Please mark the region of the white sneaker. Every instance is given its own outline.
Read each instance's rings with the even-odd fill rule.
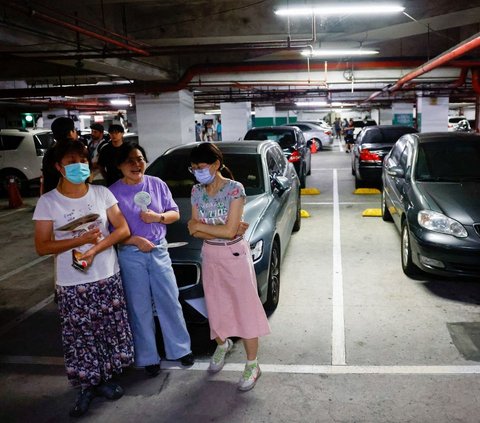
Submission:
[[[242,375],[239,381],[237,386],[239,391],[247,391],[251,389],[255,386],[256,382],[261,375],[261,370],[257,361],[257,363],[249,365],[250,364],[246,364]]]
[[[233,347],[233,341],[227,338],[226,340],[227,346],[225,347],[218,345],[211,359],[210,364],[208,370],[209,372],[214,373],[219,372],[224,366],[225,362],[225,358],[228,352],[230,352]]]

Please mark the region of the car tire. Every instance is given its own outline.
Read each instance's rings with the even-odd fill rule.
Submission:
[[[405,275],[409,277],[414,277],[418,275],[419,271],[418,267],[413,263],[412,258],[412,253],[410,243],[410,235],[409,231],[408,226],[405,221],[402,225],[401,238],[401,259],[402,269]]]
[[[361,188],[365,187],[364,186],[364,182],[362,180],[358,179],[358,178],[355,174],[355,187],[356,189]]]
[[[301,199],[299,194],[297,205],[297,212],[296,219],[293,226],[292,231],[293,232],[297,232],[300,230],[301,226]]]
[[[278,242],[279,241],[275,239],[272,246],[270,257],[270,261],[268,279],[267,295],[267,299],[264,305],[265,310],[269,312],[273,312],[277,307],[279,302],[280,286],[280,274],[281,276],[280,267],[280,247]]]
[[[306,171],[305,167],[302,167],[302,169],[300,173],[301,176],[299,177],[300,181],[300,186],[301,188],[305,188],[306,186]]]
[[[382,220],[388,222],[386,221],[391,221],[393,220],[390,212],[386,204],[385,194],[385,190],[383,189],[382,188],[381,195],[381,206]]]

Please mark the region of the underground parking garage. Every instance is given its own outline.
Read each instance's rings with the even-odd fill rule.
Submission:
[[[151,163],[171,147],[196,142],[195,120],[211,131],[214,142],[221,124],[222,141],[239,141],[251,127],[278,126],[304,121],[325,122],[334,133],[334,119],[374,120],[379,125],[411,125],[420,133],[449,132],[449,117],[466,118],[474,132],[478,125],[478,8],[470,2],[402,2],[403,10],[372,18],[340,10],[331,15],[321,10],[285,17],[286,2],[170,2],[89,2],[85,4],[32,2],[24,6],[2,1],[2,55],[5,65],[0,72],[0,137],[11,129],[21,134],[48,133],[52,122],[59,117],[71,117],[79,133],[88,138],[92,124],[120,125],[144,147]],[[222,371],[213,375],[206,371],[215,348],[205,319],[184,308],[196,364],[186,368],[177,360],[168,360],[157,328],[161,368],[157,377],[147,378],[142,368],[131,366],[115,379],[126,391],[118,401],[95,397],[84,419],[95,421],[216,421],[243,422],[272,421],[477,422],[478,353],[478,279],[440,276],[424,272],[413,278],[402,272],[402,235],[393,223],[381,220],[382,186],[367,186],[358,192],[342,133],[327,148],[310,154],[310,170],[301,198],[301,229],[291,234],[281,258],[279,302],[274,312],[267,312],[271,333],[261,338],[258,359],[263,373],[253,391],[242,393],[235,387],[246,360],[241,340],[236,338]],[[71,388],[66,376],[58,306],[54,300],[54,257],[35,252],[33,216],[40,190],[34,182],[25,189],[11,177],[3,181],[0,216],[2,240],[0,287],[0,368],[1,387],[0,416],[3,421],[65,421],[79,389]],[[10,166],[14,161],[4,142],[1,167]],[[337,57],[316,56],[318,49],[335,49]],[[346,49],[377,51],[372,56],[358,56]],[[34,147],[31,155],[42,162]],[[253,216],[248,224],[259,224]],[[371,12],[373,7],[361,2]]]

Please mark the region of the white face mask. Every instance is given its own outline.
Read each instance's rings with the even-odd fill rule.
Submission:
[[[215,178],[215,174],[212,175],[210,172],[210,167],[207,167],[203,169],[195,169],[194,171],[194,175],[198,182],[202,184],[208,185],[208,184],[212,183]]]

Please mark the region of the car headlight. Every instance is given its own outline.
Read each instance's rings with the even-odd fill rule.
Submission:
[[[250,245],[253,262],[259,261],[263,254],[263,240],[260,240],[255,243],[256,244]]]
[[[455,236],[456,237],[463,238],[468,236],[467,232],[463,225],[457,221],[446,216],[440,213],[428,210],[423,210],[419,212],[417,217],[419,225],[424,228],[432,231],[446,234]]]

